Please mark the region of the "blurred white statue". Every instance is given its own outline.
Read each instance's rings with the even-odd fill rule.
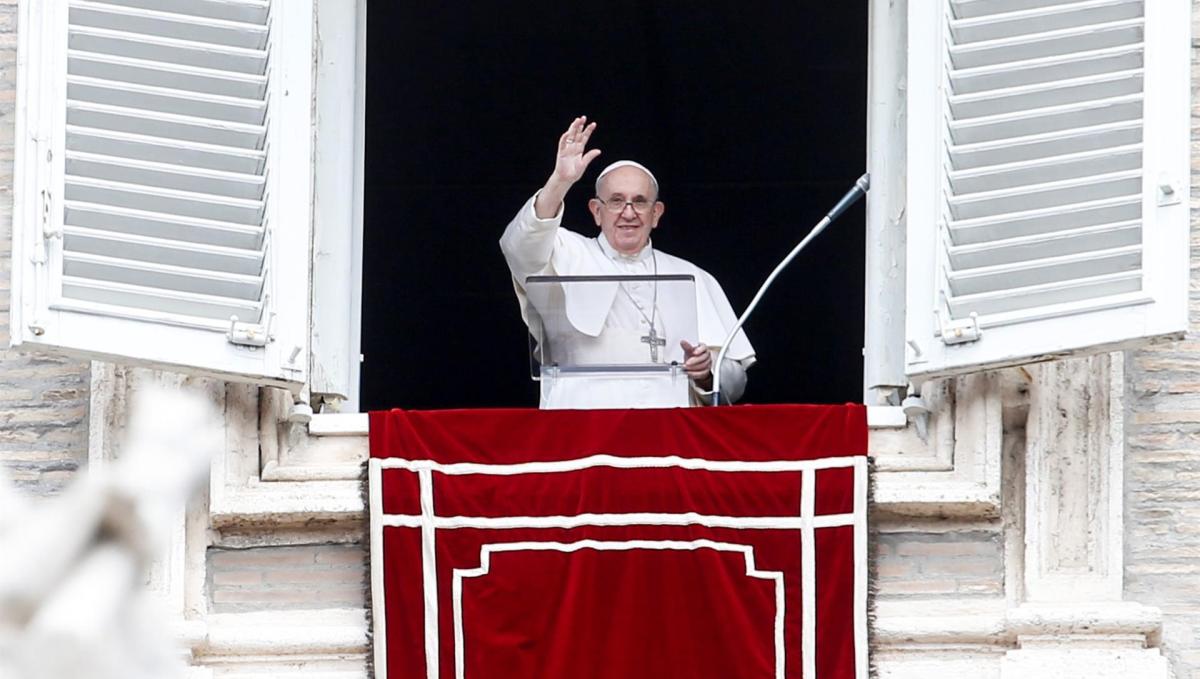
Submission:
[[[149,388],[138,391],[132,404],[127,438],[116,462],[81,473],[60,496],[32,502],[17,493],[7,476],[0,476],[0,679],[52,679],[82,677],[105,679],[162,679],[181,675],[184,668],[181,654],[144,586],[148,566],[168,539],[171,520],[208,478],[209,461],[222,444],[220,414],[206,398],[188,391]]]

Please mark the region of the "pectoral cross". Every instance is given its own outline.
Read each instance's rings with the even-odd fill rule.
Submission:
[[[657,363],[659,359],[658,356],[658,349],[660,346],[665,347],[666,343],[665,338],[659,337],[656,332],[656,328],[652,326],[647,335],[640,338],[640,341],[649,345],[651,362]]]

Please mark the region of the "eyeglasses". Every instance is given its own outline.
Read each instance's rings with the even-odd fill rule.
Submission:
[[[623,212],[626,206],[630,205],[636,214],[644,214],[648,212],[655,202],[640,197],[633,200],[629,200],[622,198],[613,197],[606,200],[598,197],[595,199],[600,201],[609,212],[616,213]]]

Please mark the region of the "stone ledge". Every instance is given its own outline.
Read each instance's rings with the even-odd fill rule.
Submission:
[[[1135,639],[1141,647],[1157,645],[1162,625],[1162,613],[1158,608],[1122,601],[1081,604],[1022,604],[1011,607],[1003,598],[957,599],[924,598],[876,601],[874,641],[879,648],[952,645],[1004,646],[1015,648],[1024,642],[1053,637],[1064,651],[1074,647],[1093,647],[1100,645],[1128,647]]]
[[[354,481],[316,481],[294,482],[273,481],[265,482],[252,481],[244,486],[229,488],[219,498],[213,497],[210,508],[211,527],[218,530],[227,527],[244,527],[249,524],[290,525],[306,525],[315,522],[341,522],[360,523],[365,515],[360,483]]]

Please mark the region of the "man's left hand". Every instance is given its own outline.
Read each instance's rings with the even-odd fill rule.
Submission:
[[[684,352],[685,360],[683,365],[684,369],[696,385],[702,389],[706,390],[711,388],[712,376],[711,370],[712,364],[711,352],[705,343],[693,345],[683,339],[681,346]]]

